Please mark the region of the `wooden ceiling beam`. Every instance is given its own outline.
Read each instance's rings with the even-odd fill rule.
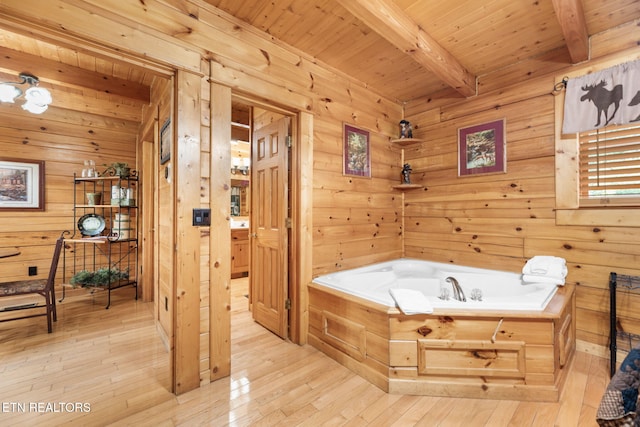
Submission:
[[[467,71],[452,54],[441,46],[392,0],[338,0],[343,7],[386,40],[411,57],[417,62],[432,72],[440,79],[465,97],[476,95],[476,77]]]
[[[0,45],[1,70],[12,71],[16,73],[16,82],[18,78],[17,73],[28,72],[36,76],[42,81],[46,81],[56,84],[74,86],[78,88],[87,88],[106,93],[145,102],[150,102],[150,87],[127,80],[88,70],[14,50]]]
[[[565,40],[571,59],[572,63],[578,63],[589,59],[589,38],[584,11],[582,5],[581,0],[552,0],[553,6]]]

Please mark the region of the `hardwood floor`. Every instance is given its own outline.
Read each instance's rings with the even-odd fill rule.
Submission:
[[[152,304],[135,301],[129,289],[115,290],[110,310],[104,310],[105,295],[73,297],[58,305],[59,318],[52,334],[47,334],[44,317],[0,324],[0,426],[104,425],[167,426],[209,425],[214,426],[326,426],[519,426],[596,426],[595,413],[608,379],[608,360],[578,352],[570,367],[571,373],[560,401],[556,403],[541,403],[395,395],[385,393],[310,346],[301,347],[284,341],[254,323],[247,309],[246,278],[234,280],[232,286],[232,376],[177,397],[168,392],[168,355],[156,333],[152,318]]]

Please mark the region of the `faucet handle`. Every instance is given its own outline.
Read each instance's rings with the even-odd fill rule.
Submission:
[[[470,296],[471,300],[478,301],[482,301],[482,292],[479,288],[475,288],[471,290],[471,294]]]

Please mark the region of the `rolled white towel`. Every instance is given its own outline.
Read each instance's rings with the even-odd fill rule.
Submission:
[[[417,314],[428,314],[433,312],[433,307],[425,295],[421,292],[416,290],[392,288],[388,291],[400,309],[403,313],[408,315]]]
[[[561,286],[565,284],[565,277],[557,277],[545,275],[533,275],[523,274],[522,279],[525,284],[540,283],[552,283]]]
[[[523,268],[522,273],[526,275],[537,275],[553,277],[559,277],[563,278],[566,277],[568,271],[566,265],[566,260],[563,258],[552,256],[535,256],[528,260]]]

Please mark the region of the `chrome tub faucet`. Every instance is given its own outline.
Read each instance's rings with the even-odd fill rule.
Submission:
[[[462,302],[466,302],[466,298],[464,293],[457,280],[453,277],[447,277],[444,281],[451,283],[453,290],[454,299],[456,299]]]

